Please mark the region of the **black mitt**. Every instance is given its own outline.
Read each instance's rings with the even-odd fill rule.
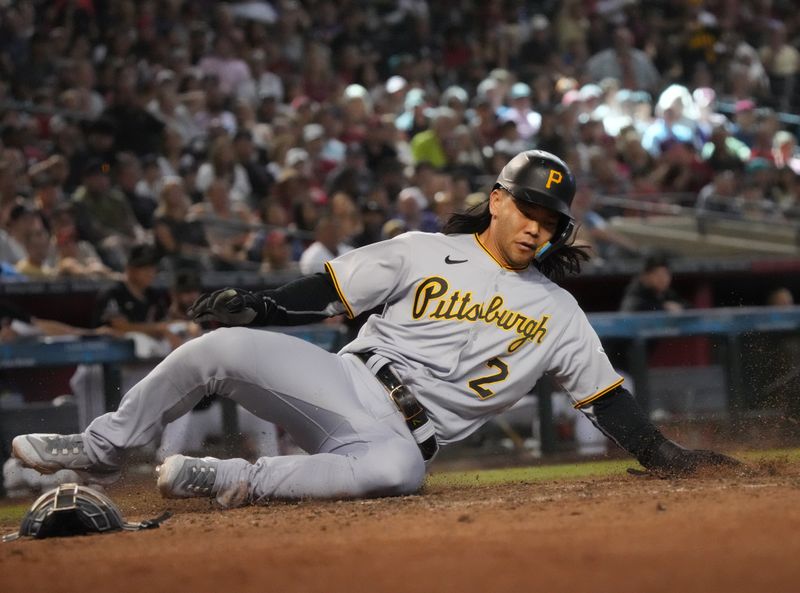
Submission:
[[[661,478],[680,477],[691,475],[697,471],[706,468],[737,468],[744,469],[744,464],[729,456],[708,450],[698,450],[686,449],[669,440],[665,440],[646,458],[639,460],[649,473]],[[634,474],[646,473],[633,470],[628,470]]]
[[[227,326],[240,326],[261,324],[265,323],[267,316],[267,310],[266,301],[249,291],[235,288],[226,288],[201,295],[188,310],[188,314],[198,323],[214,321]]]

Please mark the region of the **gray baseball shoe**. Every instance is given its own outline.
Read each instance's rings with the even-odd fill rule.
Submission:
[[[217,475],[217,467],[220,460],[212,457],[196,458],[177,454],[167,457],[162,464],[156,467],[157,481],[157,486],[163,497],[170,498],[210,497],[215,495],[214,488]]]
[[[221,506],[228,508],[246,504],[248,499],[248,489],[246,483],[238,483],[231,486],[219,483],[219,466],[224,461],[211,457],[196,458],[178,454],[167,457],[162,464],[156,467],[157,481],[157,486],[162,496],[166,498],[180,498],[203,497],[215,498]]]
[[[118,468],[103,466],[93,463],[85,452],[82,434],[61,435],[57,434],[28,434],[15,437],[12,442],[13,456],[18,459],[23,466],[33,469],[45,475],[53,474],[62,470],[74,470],[82,477],[85,482],[104,485],[111,484],[119,478],[120,472]]]

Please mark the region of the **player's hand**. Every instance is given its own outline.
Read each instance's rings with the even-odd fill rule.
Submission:
[[[252,324],[257,318],[264,319],[266,315],[266,306],[264,301],[249,291],[233,288],[226,288],[201,295],[186,312],[196,322],[200,323],[210,321],[214,321],[227,326],[240,326]]]
[[[666,440],[659,445],[648,459],[639,461],[651,472],[657,476],[662,478],[687,476],[705,468],[724,468],[742,469],[746,468],[741,462],[729,456],[708,450],[695,450],[683,448],[670,440]]]

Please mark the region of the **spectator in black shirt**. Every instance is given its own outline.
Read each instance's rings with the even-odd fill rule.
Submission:
[[[137,245],[132,248],[125,270],[124,279],[100,295],[97,308],[96,325],[108,325],[116,332],[122,334],[133,332],[143,333],[157,340],[167,339],[173,348],[180,344],[181,338],[170,331],[169,324],[166,320],[168,305],[167,298],[152,287],[156,276],[159,257],[155,247],[148,245]]]
[[[642,270],[629,284],[626,289],[620,307],[620,311],[630,312],[655,311],[665,311],[676,312],[685,309],[683,301],[671,287],[672,277],[668,259],[663,255],[651,255],[645,259]]]
[[[189,266],[211,269],[211,254],[203,223],[197,220],[187,220],[190,203],[183,184],[179,177],[169,177],[164,180],[159,199],[159,205],[155,212],[154,223],[154,238],[160,254],[168,258],[172,268],[176,268]]]

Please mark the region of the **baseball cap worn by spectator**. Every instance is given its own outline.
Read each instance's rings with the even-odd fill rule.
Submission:
[[[303,139],[304,143],[309,143],[313,141],[324,137],[325,133],[323,126],[319,124],[315,123],[311,123],[305,125],[303,129]]]
[[[100,159],[91,159],[85,166],[83,170],[83,176],[84,178],[97,175],[110,175],[110,164]]]
[[[127,265],[129,267],[135,268],[154,267],[158,265],[160,258],[159,254],[155,246],[147,244],[140,244],[132,247],[128,258]]]
[[[387,93],[392,94],[399,92],[403,90],[407,87],[407,81],[403,77],[398,75],[394,75],[389,78],[386,83],[385,88]]]
[[[518,99],[531,97],[531,90],[530,86],[523,82],[516,82],[512,87],[509,94],[509,98],[513,100]]]

